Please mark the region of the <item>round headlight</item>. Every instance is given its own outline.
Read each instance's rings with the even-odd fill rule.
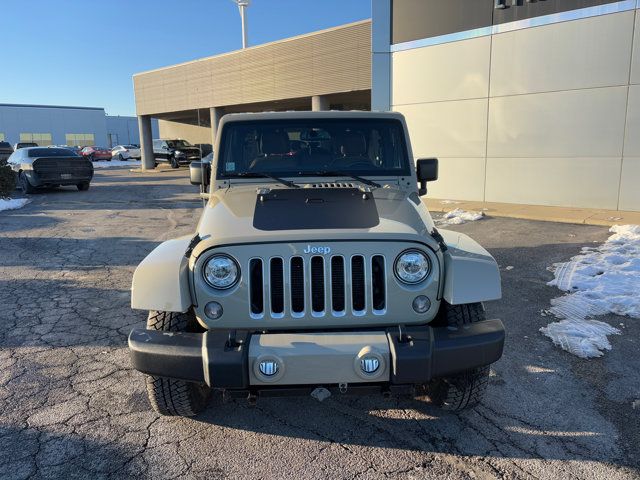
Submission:
[[[205,281],[214,288],[222,289],[226,289],[231,287],[236,284],[239,278],[239,267],[235,260],[228,256],[224,255],[215,255],[206,262],[203,273]]]
[[[431,263],[427,255],[420,251],[416,250],[410,250],[399,255],[395,263],[395,273],[398,279],[403,282],[409,284],[415,284],[424,280],[429,274],[431,267]]]

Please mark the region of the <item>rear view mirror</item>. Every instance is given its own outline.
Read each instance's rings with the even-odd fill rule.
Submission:
[[[211,172],[211,167],[210,163],[206,162],[196,161],[192,161],[189,168],[190,170],[190,184],[195,185],[202,186],[201,191],[206,191],[206,187],[209,185],[209,181]]]
[[[420,185],[419,194],[421,196],[425,195],[427,191],[426,183],[430,181],[434,181],[438,179],[438,159],[434,158],[430,158],[426,159],[418,159],[416,163],[416,167],[417,179]]]

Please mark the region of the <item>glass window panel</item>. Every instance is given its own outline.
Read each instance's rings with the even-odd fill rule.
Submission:
[[[95,141],[94,140],[94,134],[66,134],[66,144],[70,146],[87,146],[94,145]]]

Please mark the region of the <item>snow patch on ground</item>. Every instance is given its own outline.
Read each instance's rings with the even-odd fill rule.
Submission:
[[[445,225],[456,225],[463,224],[469,221],[476,221],[482,219],[484,216],[484,212],[479,212],[467,211],[457,208],[444,214],[441,219],[437,219],[437,223]]]
[[[571,258],[569,262],[557,263],[550,267],[556,277],[547,285],[556,286],[568,294],[551,300],[551,308],[547,311],[562,321],[552,323],[540,330],[561,348],[582,358],[598,357],[611,347],[606,335],[621,334],[620,330],[590,317],[611,313],[640,319],[640,225],[617,225],[610,228],[611,235],[607,241],[598,247],[583,247],[580,254]]]
[[[31,201],[26,198],[13,199],[9,198],[10,199],[4,199],[0,198],[0,211],[18,209],[23,207]]]
[[[129,166],[141,166],[141,161],[131,160],[122,161],[116,160],[109,161],[93,162],[94,169],[100,168],[104,169],[105,168],[111,168]]]

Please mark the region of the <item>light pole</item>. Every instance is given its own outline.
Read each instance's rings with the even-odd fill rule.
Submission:
[[[247,34],[248,36],[246,21],[246,9],[250,4],[250,0],[233,0],[238,6],[241,18],[242,28],[242,47],[243,49],[247,48]]]

